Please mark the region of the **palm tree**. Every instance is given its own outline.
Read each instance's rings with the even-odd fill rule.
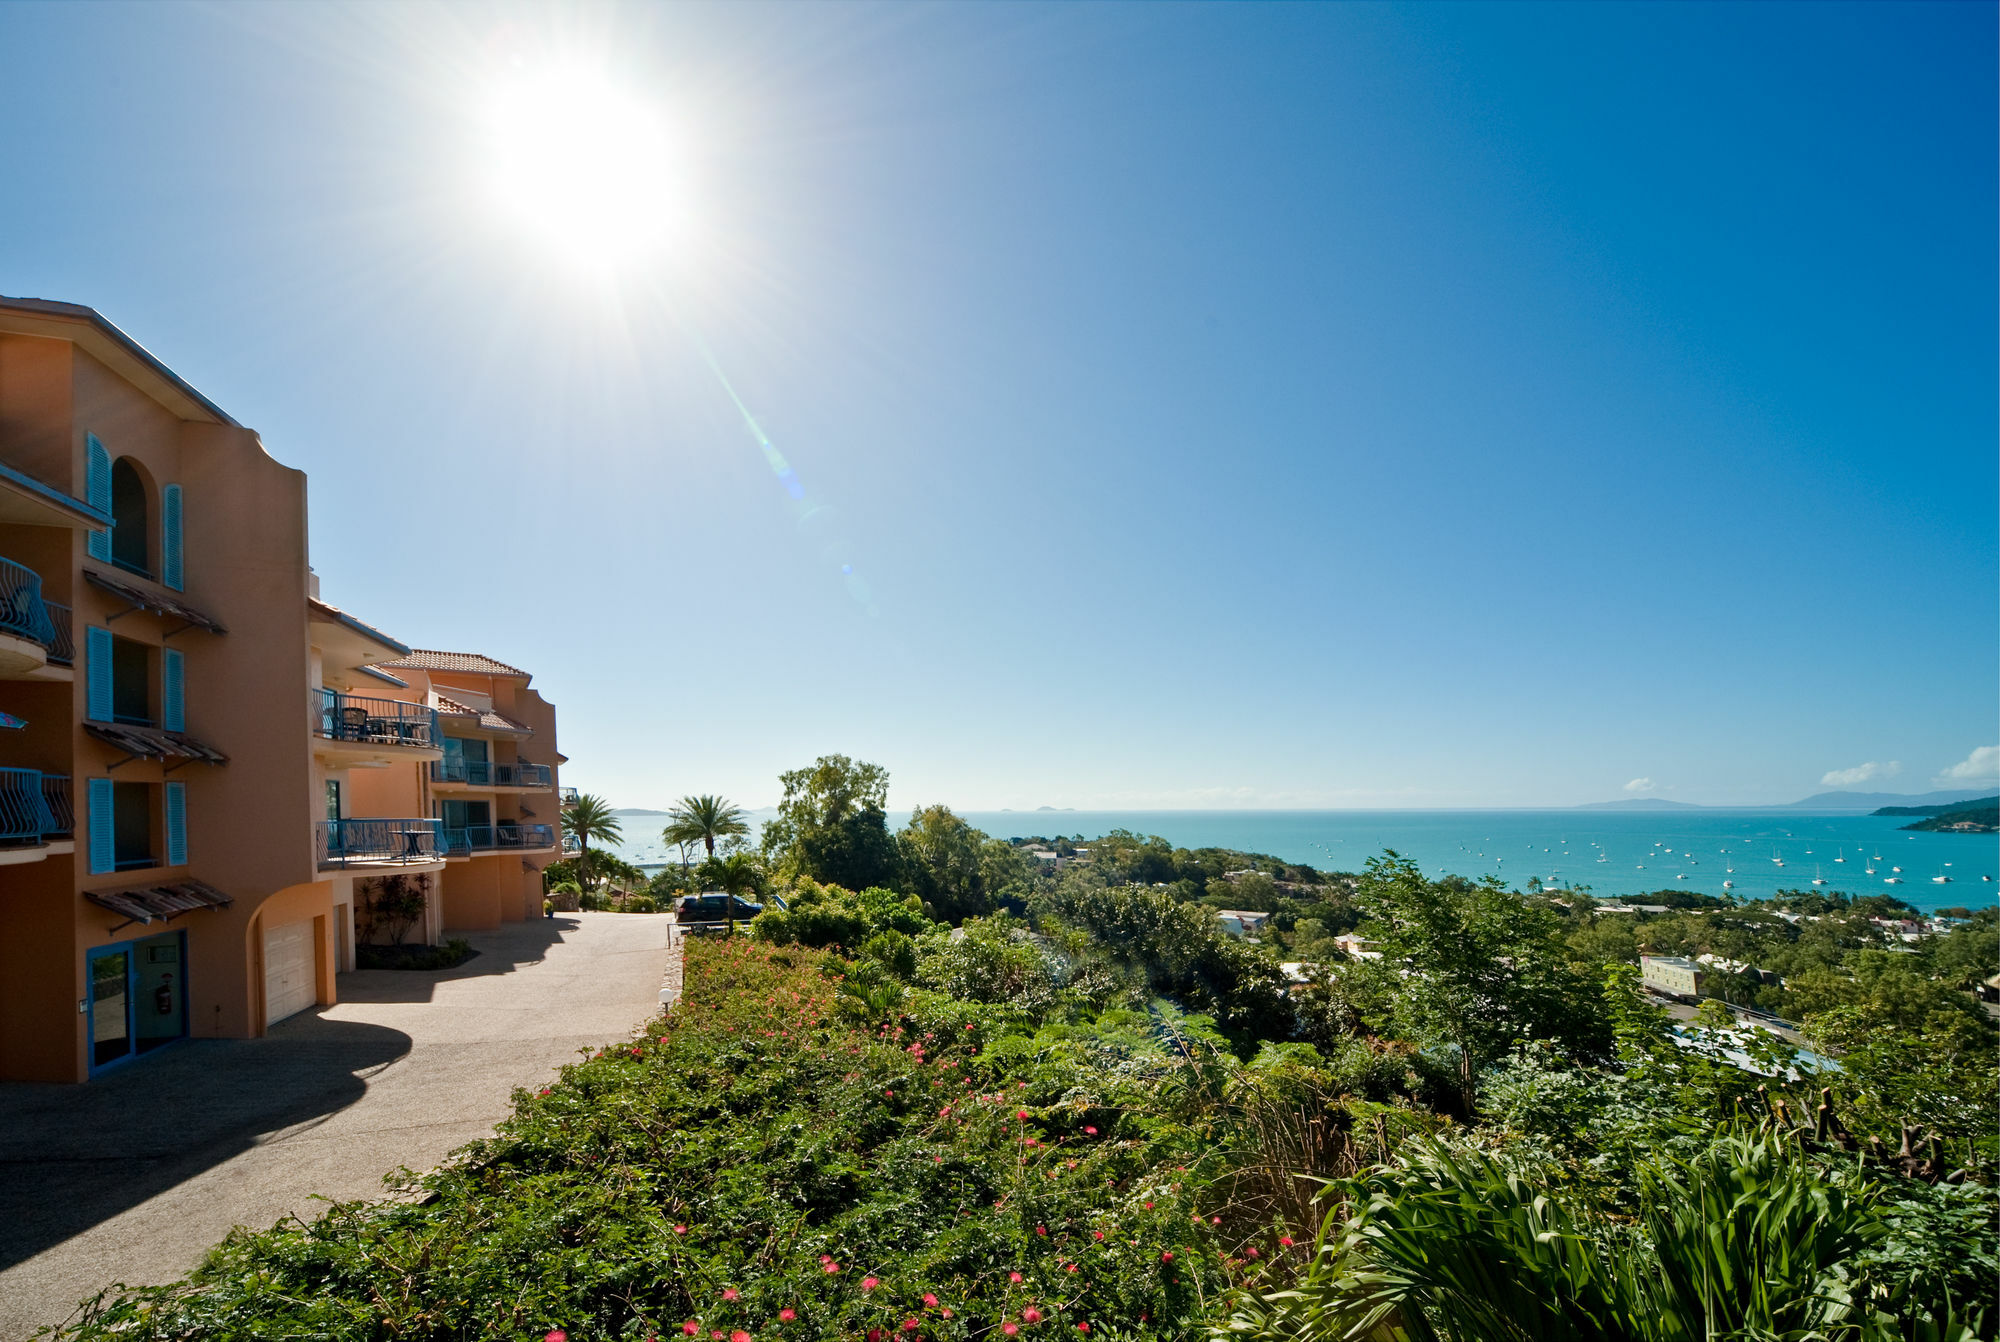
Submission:
[[[593,794],[581,794],[561,808],[560,819],[564,830],[578,837],[580,848],[577,864],[582,875],[591,840],[595,840],[602,844],[617,844],[622,838],[622,828],[605,799]]]
[[[710,859],[715,856],[718,839],[730,836],[747,835],[750,831],[742,810],[719,795],[684,796],[669,812],[670,822],[662,836],[667,842],[677,844],[702,842]]]

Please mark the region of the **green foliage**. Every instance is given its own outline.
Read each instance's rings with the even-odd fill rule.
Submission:
[[[560,821],[563,831],[578,838],[581,848],[579,858],[588,856],[592,844],[616,844],[622,839],[622,827],[606,799],[593,794],[581,794],[560,809]]]
[[[936,917],[954,923],[990,910],[985,871],[985,837],[943,805],[917,808],[897,839],[904,887],[930,905]]]
[[[854,761],[843,755],[822,756],[810,767],[781,774],[784,791],[777,816],[765,824],[760,842],[766,861],[782,880],[800,876],[853,889],[896,883],[901,854],[885,823],[888,772],[879,765]]]
[[[872,887],[858,892],[800,877],[784,893],[787,909],[769,905],[751,923],[751,932],[758,940],[774,945],[857,948],[878,932],[891,931],[907,936],[927,930],[931,925],[917,899],[883,887]]]
[[[1661,1159],[1645,1167],[1637,1225],[1605,1216],[1494,1159],[1433,1144],[1409,1147],[1409,1162],[1339,1186],[1309,1265],[1291,1290],[1254,1295],[1229,1323],[1228,1334],[1261,1338],[1366,1339],[1393,1327],[1409,1338],[1453,1342],[1548,1338],[1577,1342],[1705,1342],[1727,1338],[1882,1342],[1912,1336],[1970,1341],[1980,1335],[1986,1302],[1910,1292],[1911,1281],[1883,1271],[1874,1252],[1891,1232],[1874,1185],[1824,1173],[1781,1139],[1727,1136],[1685,1161]]]
[[[464,938],[451,938],[445,944],[438,946],[375,945],[363,944],[355,947],[356,969],[437,970],[453,968],[477,954]]]

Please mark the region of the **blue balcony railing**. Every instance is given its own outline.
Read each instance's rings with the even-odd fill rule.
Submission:
[[[322,869],[361,865],[401,865],[436,862],[446,854],[442,821],[423,818],[366,818],[319,822],[317,826],[317,864]]]
[[[393,700],[353,696],[324,689],[309,690],[313,734],[329,739],[363,744],[438,749],[441,740],[436,711],[423,705]]]
[[[0,558],[0,631],[31,640],[48,647],[56,642],[56,633],[42,595],[40,576],[32,570],[11,560]]]
[[[568,806],[578,801],[580,797],[579,789],[573,787],[565,786],[559,789],[559,805]]]
[[[47,644],[49,661],[63,665],[72,665],[74,657],[72,610],[68,605],[45,600],[44,604],[53,632],[53,640]]]
[[[498,825],[477,825],[445,830],[447,853],[454,855],[466,855],[478,852],[514,849],[536,849],[556,846],[556,836],[552,826],[543,824],[502,824]]]
[[[448,759],[431,762],[431,777],[434,782],[454,783],[478,786],[548,788],[552,783],[552,774],[548,766],[525,763],[507,763],[479,760]]]
[[[57,832],[57,821],[44,799],[43,775],[39,771],[20,768],[0,768],[0,844],[15,846],[43,844],[48,836]]]
[[[44,830],[45,838],[67,838],[74,833],[74,814],[71,790],[71,778],[67,775],[44,773],[41,777],[43,802],[49,814],[50,828]]]

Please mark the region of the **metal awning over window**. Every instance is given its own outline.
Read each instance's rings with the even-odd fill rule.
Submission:
[[[198,880],[187,880],[169,884],[113,891],[85,891],[84,897],[96,905],[125,916],[126,922],[119,924],[113,931],[138,923],[166,922],[186,913],[204,909],[217,909],[230,906],[233,902],[230,896],[216,888]]]
[[[163,636],[170,637],[189,628],[197,628],[219,635],[228,632],[219,622],[165,593],[86,566],[83,577],[91,584],[129,603],[130,610],[107,617],[108,622],[139,609],[181,621],[180,625]]]
[[[189,762],[224,764],[229,760],[225,754],[182,733],[140,725],[86,722],[83,729],[93,737],[126,753],[125,758],[110,766],[111,770],[139,758],[181,761],[168,766],[169,771]]]

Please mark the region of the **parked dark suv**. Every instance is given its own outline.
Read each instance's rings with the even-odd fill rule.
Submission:
[[[733,901],[733,916],[736,923],[743,925],[763,911],[763,905],[720,893],[682,896],[675,907],[678,924],[691,935],[726,931],[732,914],[730,906]]]

